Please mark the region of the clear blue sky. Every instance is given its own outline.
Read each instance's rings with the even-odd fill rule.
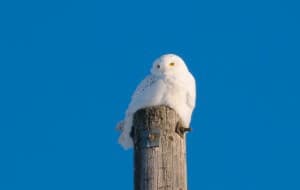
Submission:
[[[148,73],[153,60],[163,53],[176,53],[184,58],[197,81],[198,99],[191,126],[194,130],[188,136],[188,175],[190,189],[198,190],[300,190],[300,100],[299,77],[300,69],[300,7],[297,1],[276,0],[228,1],[215,0],[205,1],[92,1],[12,1],[0,1],[0,190],[23,189],[35,190],[86,189],[132,189],[133,180],[132,151],[123,151],[117,143],[118,134],[114,129],[115,125],[123,116],[132,92],[140,80]]]

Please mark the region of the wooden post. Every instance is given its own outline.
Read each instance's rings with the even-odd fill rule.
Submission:
[[[132,134],[134,141],[134,190],[187,190],[187,180],[186,157],[185,131],[188,129],[183,127],[181,120],[177,113],[172,109],[166,106],[156,106],[139,110],[135,113],[133,121],[133,129]]]

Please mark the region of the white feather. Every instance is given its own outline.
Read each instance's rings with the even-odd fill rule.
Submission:
[[[119,138],[119,142],[125,150],[133,146],[133,142],[130,136],[134,113],[140,109],[151,106],[166,105],[174,109],[178,113],[186,127],[189,127],[193,110],[195,106],[196,94],[196,88],[194,76],[189,71],[183,60],[179,56],[172,54],[166,54],[157,59],[154,63],[151,70],[151,74],[146,77],[137,87],[132,97],[126,113],[125,119],[123,121],[122,132]],[[174,63],[173,67],[171,63]]]

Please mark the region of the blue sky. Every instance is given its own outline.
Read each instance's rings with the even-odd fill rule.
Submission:
[[[0,1],[0,8],[0,159],[0,190],[27,189],[33,190],[52,189],[132,189],[133,181],[132,151],[123,151],[117,143],[118,134],[114,129],[115,125],[123,116],[131,95],[137,84],[148,72],[154,59],[164,53],[176,53],[183,57],[197,81],[197,104],[191,126],[193,130],[188,136],[188,171],[189,189],[214,190],[265,190],[300,189],[300,138],[300,100],[299,77],[300,61],[300,14],[298,1],[275,0],[229,1],[214,0],[210,1],[64,1]]]

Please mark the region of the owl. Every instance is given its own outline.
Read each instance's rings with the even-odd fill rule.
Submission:
[[[140,83],[131,97],[131,101],[127,109],[124,120],[120,121],[116,127],[122,131],[118,141],[124,149],[130,149],[133,145],[133,140],[130,135],[133,123],[133,114],[140,109],[152,106],[166,105],[175,110],[180,117],[185,127],[189,127],[193,110],[194,110],[196,98],[196,88],[195,79],[188,69],[184,61],[178,56],[174,54],[165,54],[155,60],[151,69],[151,73]]]

